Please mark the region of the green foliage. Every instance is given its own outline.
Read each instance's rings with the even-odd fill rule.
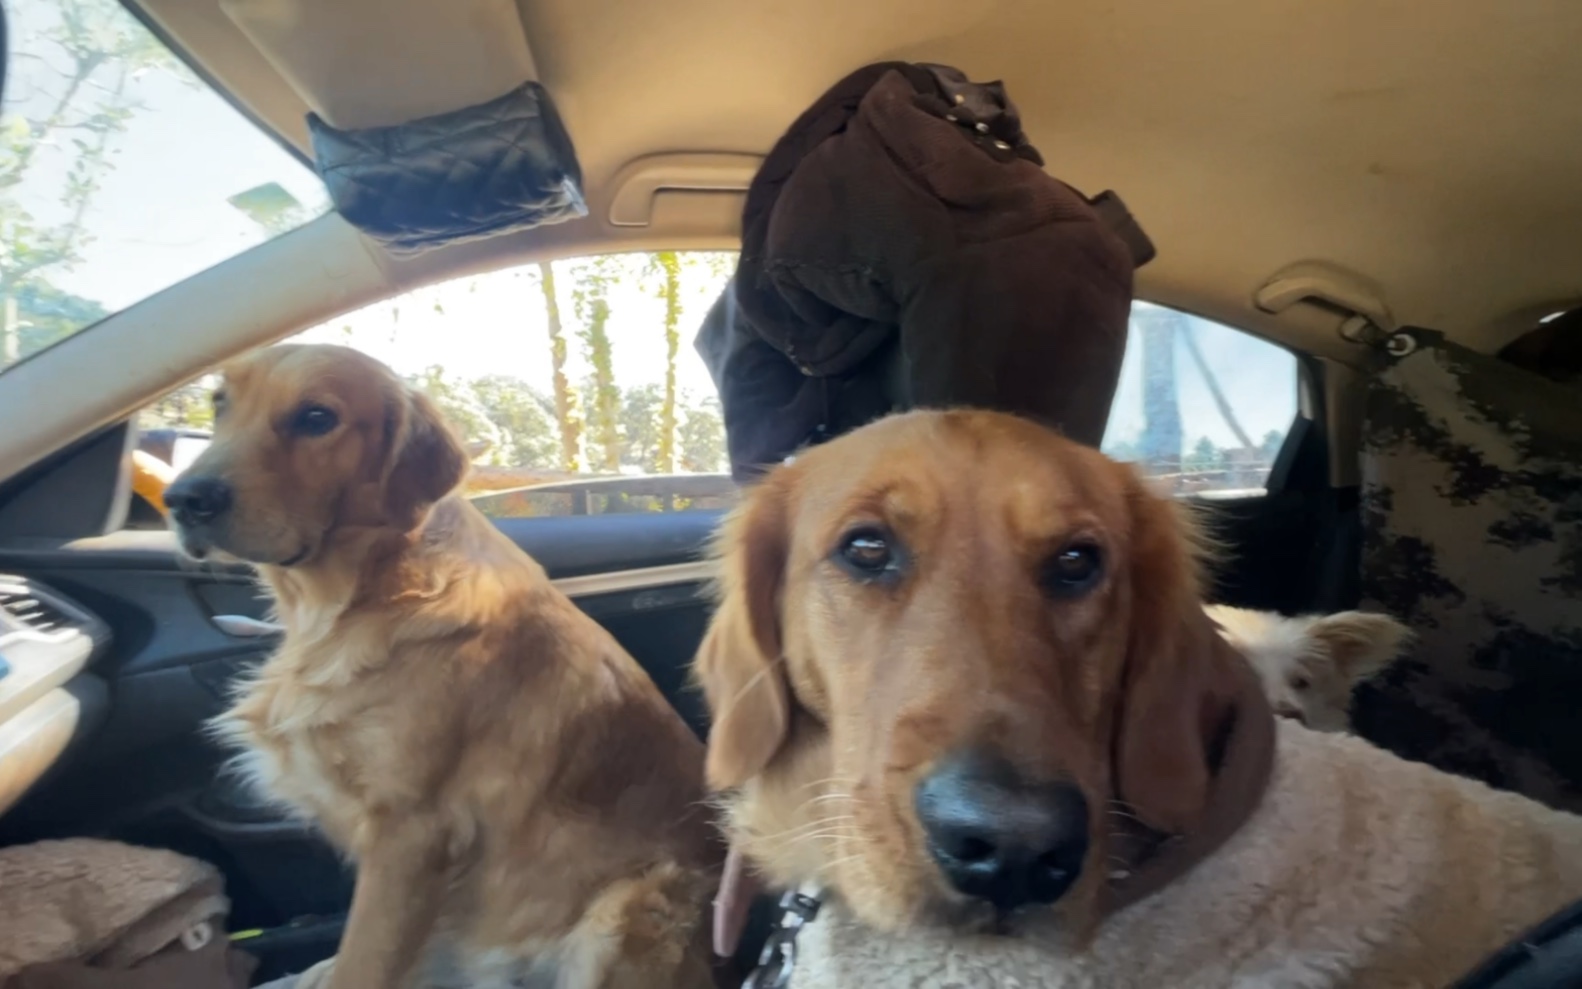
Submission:
[[[1222,465],[1224,461],[1224,455],[1218,446],[1206,436],[1200,439],[1190,452],[1182,458],[1182,467],[1189,471],[1197,471],[1213,469]]]
[[[18,286],[12,293],[18,313],[17,342],[20,357],[38,352],[83,327],[90,325],[107,316],[108,312],[99,303],[60,290],[42,279],[29,279]]]
[[[213,375],[206,375],[172,390],[139,414],[138,423],[139,429],[180,428],[208,430],[213,427],[213,410],[212,395],[216,382]]]
[[[620,419],[623,445],[622,460],[623,467],[636,469],[649,474],[673,472],[673,467],[664,464],[664,416],[665,396],[659,384],[647,383],[625,391],[622,398]]]
[[[681,260],[677,252],[669,251],[652,254],[652,266],[662,277],[658,295],[665,304],[663,324],[666,346],[666,364],[655,454],[657,472],[670,473],[674,471],[676,462],[675,447],[677,427],[677,380],[676,363],[680,346],[681,286]]]
[[[562,320],[553,263],[542,262],[537,265],[540,289],[544,302],[550,348],[554,410],[558,428],[559,467],[569,472],[580,470],[582,462],[581,445],[583,425],[583,415],[579,397],[571,386],[566,371],[568,348]]]
[[[406,379],[429,395],[453,424],[482,466],[547,470],[579,468],[582,425],[579,392],[592,396],[587,424],[593,441],[591,474],[723,473],[727,468],[723,418],[717,397],[688,395],[677,388],[675,363],[680,354],[682,311],[681,276],[708,270],[708,263],[675,254],[675,267],[653,257],[601,259],[537,266],[536,274],[549,326],[552,394],[544,395],[522,379],[505,373],[468,378],[434,365]],[[656,292],[664,303],[667,366],[663,378],[623,389],[613,378],[614,342],[608,332],[611,291],[618,279],[657,276]],[[675,488],[634,494],[612,491],[584,496],[590,509],[600,512],[678,510],[727,504],[729,487],[677,480]],[[145,428],[164,427],[211,428],[210,381],[197,381],[174,391],[144,411],[139,422]],[[483,497],[487,512],[506,515],[559,514],[571,510],[573,497],[565,493],[500,492]],[[569,334],[561,324],[555,281],[557,272],[569,281],[574,331],[591,371],[580,390],[566,380]],[[385,303],[391,335],[415,330],[399,328],[402,306],[413,301],[405,297]],[[351,324],[330,324],[327,334],[353,346],[357,342]],[[668,460],[664,448],[667,431],[672,439]],[[613,419],[600,418],[614,408]]]
[[[470,382],[476,401],[500,435],[499,462],[507,466],[553,468],[559,467],[558,440],[553,404],[520,379],[504,375],[491,375]]]
[[[587,422],[591,436],[599,451],[596,460],[601,470],[613,472],[619,469],[621,461],[620,423],[620,394],[615,380],[612,345],[608,331],[610,308],[608,296],[610,287],[622,274],[622,259],[610,254],[582,260],[574,270],[573,307],[575,316],[583,325],[578,335],[583,344],[585,357],[592,369],[592,378],[584,393],[588,396]]]
[[[471,445],[474,462],[499,466],[504,463],[506,436],[495,423],[470,382],[447,374],[443,368],[437,365],[428,367],[422,373],[408,377],[408,383],[429,396],[466,442]]]
[[[709,395],[700,402],[685,409],[679,429],[680,470],[705,474],[728,471],[726,441],[722,410],[718,396]]]
[[[30,15],[47,6],[52,16],[29,43],[27,53],[42,60],[41,51],[51,53],[47,64],[59,74],[54,86],[27,103],[34,112],[9,116],[0,127],[0,303],[0,367],[25,357],[104,317],[105,311],[98,303],[62,292],[49,277],[74,267],[90,239],[83,222],[104,178],[114,166],[114,141],[140,109],[129,85],[140,73],[158,69],[195,84],[189,73],[148,32],[112,0],[40,0]],[[29,179],[53,180],[61,220],[41,221],[19,201],[16,189]]]

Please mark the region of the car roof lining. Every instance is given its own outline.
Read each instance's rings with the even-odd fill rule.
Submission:
[[[1582,101],[1555,97],[1582,91],[1581,6],[1557,0],[1495,8],[1470,0],[1448,0],[1429,15],[1413,0],[1313,6],[1227,0],[1187,7],[1139,0],[998,0],[969,6],[950,0],[814,0],[794,5],[685,0],[656,6],[597,0],[141,0],[146,12],[222,85],[287,142],[306,148],[303,116],[312,108],[342,127],[396,122],[481,101],[535,73],[553,93],[577,144],[592,199],[631,161],[660,152],[762,154],[798,112],[839,76],[861,63],[895,57],[955,63],[976,78],[1003,78],[1051,172],[1091,193],[1110,186],[1121,193],[1159,246],[1160,258],[1140,274],[1146,297],[1193,296],[1196,310],[1307,347],[1302,320],[1260,319],[1250,297],[1263,280],[1293,262],[1316,258],[1342,265],[1379,282],[1403,324],[1431,326],[1479,349],[1497,349],[1544,313],[1582,300],[1582,239],[1575,236],[1582,200]],[[734,236],[709,197],[681,197],[663,211],[683,232]],[[577,238],[625,248],[634,240],[598,213]],[[657,223],[642,239],[665,238]],[[502,259],[517,245],[498,243]]]
[[[1582,302],[1582,99],[1582,63],[1572,42],[1582,34],[1582,5],[1553,0],[1496,8],[1470,0],[1447,0],[1428,15],[1415,0],[1309,6],[1230,0],[1184,6],[1137,0],[992,0],[969,6],[950,0],[810,0],[797,4],[696,0],[637,6],[618,0],[519,0],[515,33],[510,0],[452,0],[453,10],[422,0],[333,0],[337,24],[379,24],[378,35],[406,39],[398,59],[367,43],[342,73],[327,64],[348,53],[300,34],[319,22],[302,12],[320,0],[141,0],[142,13],[242,109],[298,152],[309,148],[304,115],[317,108],[348,124],[400,119],[468,103],[514,72],[533,70],[553,94],[575,142],[587,182],[588,218],[394,260],[332,216],[198,275],[7,371],[0,407],[37,426],[0,439],[0,477],[130,410],[217,360],[415,286],[529,261],[608,251],[735,248],[739,239],[740,192],[667,179],[714,155],[763,155],[801,109],[852,67],[887,57],[950,62],[977,79],[1003,78],[1051,172],[1088,193],[1116,189],[1158,245],[1159,257],[1139,272],[1138,296],[1238,327],[1319,357],[1355,365],[1364,351],[1337,335],[1346,315],[1324,305],[1296,304],[1275,315],[1258,309],[1253,296],[1272,275],[1299,261],[1325,261],[1371,280],[1400,325],[1427,325],[1476,350],[1495,351],[1550,313]],[[456,54],[482,31],[500,40],[489,71],[455,72]],[[634,197],[647,204],[646,225],[614,224],[610,212]],[[58,386],[61,376],[78,379],[69,410]],[[268,294],[249,290],[258,277],[271,278]],[[330,284],[322,273],[354,272]]]

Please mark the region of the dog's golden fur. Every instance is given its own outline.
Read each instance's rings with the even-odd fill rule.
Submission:
[[[777,884],[822,884],[828,902],[798,939],[793,985],[802,989],[955,989],[1010,985],[1041,989],[1219,989],[1226,986],[1369,989],[1447,985],[1499,946],[1582,893],[1582,820],[1391,755],[1357,738],[1276,721],[1253,667],[1223,639],[1202,607],[1189,525],[1129,469],[1030,423],[991,413],[925,412],[884,420],[814,449],[768,476],[722,534],[723,600],[696,667],[716,719],[707,762],[738,848]],[[931,766],[986,746],[1012,763],[1011,778],[1033,786],[1077,784],[1088,802],[1088,856],[1079,881],[1050,907],[1025,902],[1008,907],[986,934],[983,911],[953,890],[928,847],[913,793]],[[1074,593],[1056,566],[1074,546],[1096,547],[1103,566]],[[868,566],[876,540],[887,548],[882,579]],[[997,814],[1017,815],[1023,806],[990,797]],[[862,533],[863,553],[853,560],[851,533]]]
[[[1249,754],[1242,794],[1214,793],[1220,742],[1236,724],[1272,739],[1272,721],[1252,671],[1218,636],[1200,606],[1197,550],[1171,502],[1151,495],[1131,470],[1029,422],[985,412],[926,412],[893,417],[808,452],[768,475],[722,531],[721,604],[694,669],[715,717],[707,764],[710,785],[722,792],[731,839],[770,881],[783,885],[820,883],[871,928],[972,929],[992,919],[948,886],[929,854],[913,805],[916,783],[947,753],[968,746],[991,746],[1029,780],[1074,782],[1088,800],[1091,842],[1080,880],[1053,909],[1070,931],[1088,931],[1128,893],[1113,887],[1123,820],[1160,835],[1225,834],[1256,800],[1268,756]],[[868,528],[884,531],[905,554],[905,571],[888,584],[857,581],[833,560],[845,535]],[[1076,543],[1098,548],[1104,576],[1090,592],[1069,599],[1048,593],[1040,578],[1054,555]]]
[[[396,989],[414,984],[428,957],[448,955],[480,986],[528,977],[565,988],[704,986],[712,982],[702,917],[719,858],[703,801],[702,747],[632,658],[551,584],[543,570],[454,491],[467,468],[462,448],[431,404],[375,361],[341,347],[276,347],[225,367],[214,441],[188,474],[223,479],[233,488],[233,504],[222,518],[179,527],[189,552],[223,551],[259,564],[285,630],[282,647],[243,688],[220,728],[245,750],[245,766],[268,792],[313,819],[360,867],[353,905],[332,980],[333,989]],[[329,411],[335,426],[323,435],[304,435],[292,426],[308,407]]]

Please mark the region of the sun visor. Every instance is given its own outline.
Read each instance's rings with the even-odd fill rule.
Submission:
[[[352,224],[393,253],[405,254],[585,216],[581,172],[572,144],[548,93],[537,82],[537,69],[515,0],[220,0],[223,11],[292,86],[311,110],[308,120],[314,155],[336,208]]]
[[[219,0],[223,11],[320,118],[338,128],[356,129],[396,125],[488,102],[523,82],[540,78],[515,0]]]
[[[505,95],[479,105],[394,126],[342,130],[312,113],[308,119],[316,163],[336,209],[352,224],[394,254],[412,254],[443,246],[580,218],[587,214],[580,169],[571,140],[546,90],[536,82],[526,82]]]

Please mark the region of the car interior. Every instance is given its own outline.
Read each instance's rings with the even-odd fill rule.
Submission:
[[[585,216],[406,253],[390,249],[332,210],[176,280],[0,371],[0,767],[0,845],[89,835],[177,850],[218,865],[263,981],[333,954],[350,898],[353,872],[306,824],[283,816],[228,776],[204,725],[224,708],[231,683],[273,648],[268,602],[245,567],[187,561],[131,483],[139,409],[225,360],[348,312],[427,286],[531,263],[622,252],[737,250],[744,194],[768,148],[807,104],[853,67],[888,59],[957,65],[973,79],[1002,79],[1051,172],[1085,190],[1120,189],[1158,251],[1137,273],[1136,298],[1226,326],[1290,353],[1296,410],[1260,488],[1192,496],[1227,554],[1214,579],[1216,601],[1291,614],[1343,610],[1368,599],[1366,478],[1370,377],[1403,331],[1488,359],[1582,302],[1582,61],[1575,58],[1582,8],[1556,1],[1494,7],[1471,2],[1296,6],[1231,0],[1206,6],[1131,0],[755,4],[700,0],[655,4],[587,0],[123,0],[124,12],[243,122],[307,168],[316,160],[311,119],[342,131],[396,126],[480,105],[533,80],[551,95],[576,151]],[[686,672],[710,616],[708,544],[722,513],[721,509],[501,519],[498,524],[637,659],[701,736],[707,719]],[[1536,790],[1566,801],[1571,737],[1535,742],[1560,782]],[[171,128],[169,155],[202,165],[207,137]],[[17,0],[5,0],[15,51]]]

